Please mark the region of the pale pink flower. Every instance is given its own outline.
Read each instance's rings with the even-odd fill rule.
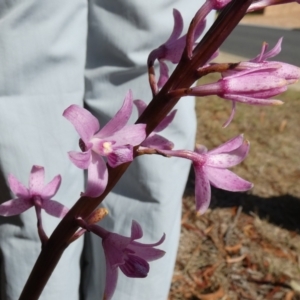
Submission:
[[[102,157],[107,157],[107,162],[111,167],[115,167],[123,163],[128,162],[133,160],[133,146],[139,145],[146,138],[145,124],[126,125],[131,115],[133,106],[132,93],[129,91],[126,96],[122,107],[110,121],[100,130],[100,126],[98,121],[88,110],[76,105],[72,105],[65,110],[63,114],[74,126],[80,137],[79,143],[82,152],[72,151],[68,153],[71,161],[79,168],[84,169],[88,169],[88,174],[87,187],[84,195],[92,197],[100,196],[106,187],[108,178],[108,173],[105,161]]]
[[[143,234],[142,228],[138,222],[132,220],[131,232],[131,236],[129,237],[110,232],[97,225],[87,223],[79,219],[79,224],[83,225],[82,227],[87,230],[92,232],[101,237],[106,260],[106,281],[104,295],[104,299],[108,300],[111,299],[116,288],[118,277],[118,268],[128,277],[133,278],[146,278],[150,269],[149,262],[156,260],[164,256],[165,252],[154,247],[161,245],[165,238],[165,233],[158,242],[151,244],[138,243],[136,240],[142,238]]]
[[[161,88],[169,78],[169,72],[168,67],[165,61],[169,61],[176,65],[179,62],[186,44],[186,35],[181,36],[183,29],[183,20],[181,15],[179,11],[173,8],[174,25],[173,30],[170,36],[166,42],[157,48],[152,51],[149,55],[148,60],[148,66],[152,66],[157,58],[160,68],[160,76],[158,82],[158,87]],[[191,42],[192,43],[191,47],[194,47],[195,42],[200,36],[204,30],[206,24],[205,20],[202,20],[195,29],[195,33]]]
[[[31,170],[29,181],[29,188],[27,188],[21,183],[11,174],[8,177],[8,183],[11,190],[16,196],[16,198],[7,201],[0,205],[0,215],[5,216],[10,216],[17,215],[27,210],[32,207],[36,208],[39,219],[40,217],[40,212],[42,208],[49,214],[55,217],[62,218],[68,212],[68,208],[56,201],[51,199],[56,193],[59,188],[61,181],[61,176],[59,175],[55,176],[47,185],[44,185],[44,168],[40,166],[34,165]]]
[[[192,160],[195,173],[195,198],[197,211],[202,214],[206,211],[210,203],[211,195],[211,191],[210,184],[218,188],[230,191],[246,191],[252,188],[252,183],[248,182],[227,169],[236,165],[243,161],[247,155],[249,150],[249,143],[243,139],[243,135],[239,135],[216,148],[209,151],[203,146],[198,146],[194,152],[187,150],[176,150],[172,151],[164,150],[160,152],[166,155],[180,157]]]

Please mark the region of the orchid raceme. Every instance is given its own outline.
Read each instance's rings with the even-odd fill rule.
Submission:
[[[203,146],[198,146],[194,152],[188,150],[160,151],[159,152],[165,155],[184,158],[192,160],[195,173],[195,198],[197,211],[202,214],[206,211],[209,205],[211,197],[211,191],[210,184],[218,188],[230,191],[246,191],[252,188],[253,184],[241,178],[227,169],[236,165],[243,161],[246,157],[250,147],[248,142],[243,140],[243,135],[239,135],[216,148],[209,151]]]
[[[165,238],[165,234],[158,242],[151,244],[144,244],[135,241],[143,237],[143,232],[140,224],[135,221],[132,221],[131,232],[131,236],[127,237],[114,233],[108,231],[97,225],[84,223],[83,220],[78,220],[84,229],[92,232],[102,238],[102,243],[106,260],[106,282],[104,294],[104,299],[108,300],[111,299],[116,288],[118,277],[118,267],[127,277],[134,278],[146,278],[150,269],[148,262],[154,261],[164,256],[165,252],[154,247],[161,245]]]
[[[130,90],[126,96],[123,104],[121,108],[111,120],[100,130],[100,126],[98,121],[88,110],[76,105],[72,105],[65,110],[63,114],[74,126],[80,137],[79,143],[82,152],[72,151],[68,153],[71,161],[79,168],[84,169],[88,169],[88,176],[87,187],[84,195],[91,197],[97,197],[103,192],[107,184],[108,176],[107,168],[103,156],[107,157],[107,162],[111,167],[115,167],[123,163],[128,162],[133,160],[133,146],[139,145],[146,138],[145,124],[126,125],[131,115],[133,106],[132,94]]]
[[[179,62],[186,44],[186,35],[181,36],[183,29],[183,20],[181,15],[179,11],[173,8],[174,25],[173,30],[168,40],[163,44],[149,54],[148,61],[148,66],[151,67],[156,59],[159,61],[160,71],[160,76],[158,82],[158,88],[161,88],[169,78],[169,73],[168,67],[165,61],[169,61],[175,64]],[[193,39],[189,42],[191,43],[190,47],[193,48],[195,44],[195,42],[200,36],[204,30],[206,22],[202,20],[195,29],[195,33]]]
[[[156,134],[156,133],[161,131],[165,129],[173,120],[176,114],[177,110],[173,110],[170,114],[166,116],[147,138],[141,143],[140,148],[142,147],[156,149],[167,150],[171,150],[174,146],[174,144],[170,141],[160,135]],[[134,103],[137,108],[139,116],[142,114],[145,109],[146,109],[147,105],[144,101],[140,100],[134,100]]]
[[[29,181],[29,188],[27,188],[21,183],[11,174],[8,177],[8,183],[11,190],[16,196],[17,198],[9,200],[0,205],[0,215],[5,216],[10,216],[17,215],[27,210],[32,207],[38,208],[38,210],[43,209],[49,214],[55,217],[62,218],[68,212],[68,208],[56,201],[51,199],[56,193],[59,188],[61,181],[61,176],[59,175],[55,176],[48,184],[44,186],[44,168],[40,166],[34,165],[31,170]]]

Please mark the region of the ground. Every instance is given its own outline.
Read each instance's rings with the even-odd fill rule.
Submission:
[[[180,244],[169,300],[215,300],[224,299],[240,300],[248,299],[257,300],[274,299],[293,300],[300,299],[300,183],[300,159],[299,155],[300,147],[299,130],[300,126],[300,93],[298,89],[292,89],[278,97],[286,103],[279,107],[252,107],[240,104],[233,122],[225,129],[221,127],[229,114],[231,105],[228,101],[213,97],[206,99],[198,99],[196,108],[198,119],[197,143],[204,144],[210,149],[241,133],[250,141],[251,147],[249,157],[239,166],[232,170],[244,178],[254,183],[254,188],[246,193],[232,193],[213,189],[211,208],[202,216],[196,215],[194,200],[194,178],[191,172],[183,200],[182,228]],[[216,80],[213,76],[208,80]]]

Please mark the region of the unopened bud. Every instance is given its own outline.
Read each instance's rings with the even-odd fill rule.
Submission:
[[[94,224],[98,222],[104,218],[108,213],[108,210],[105,208],[99,208],[95,210],[86,220],[87,223],[90,224]]]

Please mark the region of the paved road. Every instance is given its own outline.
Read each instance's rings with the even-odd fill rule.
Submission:
[[[272,48],[276,43],[280,37],[284,37],[282,46],[282,50],[280,54],[273,59],[275,60],[282,61],[296,65],[300,66],[300,30],[286,30],[274,28],[266,27],[262,27],[246,25],[238,25],[222,46],[220,50],[232,54],[251,58],[255,56],[260,52],[261,46],[263,41],[269,42],[269,48]]]

